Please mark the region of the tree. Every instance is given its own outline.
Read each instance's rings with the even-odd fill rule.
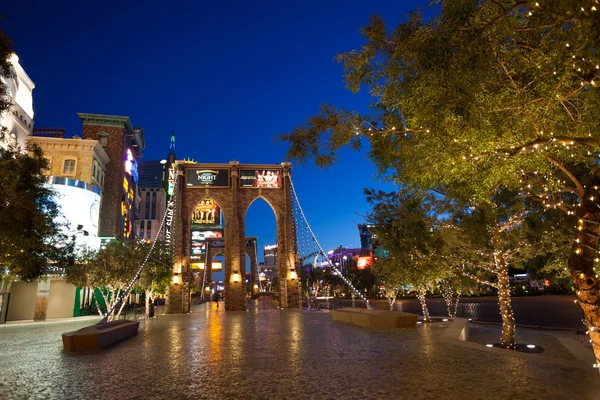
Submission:
[[[0,29],[0,78],[8,79],[12,77],[11,65],[9,61],[10,56],[13,54],[12,43],[4,31]],[[8,96],[8,92],[7,87],[3,79],[0,79],[0,114],[9,110],[12,105]]]
[[[117,306],[120,298],[124,298],[129,295],[127,289],[130,282],[135,277],[141,262],[134,248],[126,246],[118,241],[111,241],[98,251],[88,249],[84,249],[76,262],[67,269],[67,281],[80,287],[86,287],[99,288],[95,292],[97,305],[99,314],[104,315],[100,308],[100,304],[106,304],[107,312]],[[113,311],[108,317],[108,321],[117,319],[127,302],[123,301],[118,309]]]
[[[451,269],[442,257],[440,251],[442,243],[441,238],[435,228],[436,222],[436,216],[434,208],[434,197],[428,194],[406,189],[399,192],[386,193],[381,191],[365,190],[368,202],[373,206],[372,210],[367,215],[367,221],[374,226],[374,232],[377,236],[381,246],[385,248],[388,255],[375,263],[375,272],[385,285],[385,291],[391,310],[399,288],[403,287],[415,291],[421,303],[424,317],[428,323],[430,319],[426,304],[426,293],[435,291],[443,281],[452,274]]]
[[[37,279],[45,273],[49,264],[64,267],[74,261],[74,240],[62,233],[61,226],[57,221],[59,210],[53,191],[46,185],[43,173],[48,166],[47,160],[43,156],[41,148],[30,142],[24,150],[10,142],[5,149],[0,147],[0,239],[0,268],[3,272],[1,279],[31,281]],[[0,78],[8,79],[12,76],[10,64],[7,59],[12,52],[10,42],[4,32],[0,30]],[[0,79],[0,113],[9,112],[12,105],[4,81]],[[6,127],[0,127],[0,140],[4,140],[6,133]]]
[[[509,192],[502,192],[495,196],[491,205],[487,203],[473,209],[465,207],[460,208],[454,213],[452,223],[443,230],[447,247],[447,255],[460,269],[463,274],[481,283],[497,289],[502,325],[501,347],[515,349],[515,323],[511,303],[511,291],[509,279],[509,266],[519,256],[523,257],[524,248],[521,225],[525,217],[523,202]]]
[[[600,61],[597,56],[600,34],[600,16],[595,5],[585,0],[541,0],[535,3],[516,0],[458,0],[439,2],[439,14],[427,21],[416,12],[390,32],[377,16],[362,31],[367,43],[360,49],[337,57],[344,65],[346,82],[353,92],[365,86],[373,96],[372,115],[362,115],[331,106],[322,107],[321,113],[282,137],[290,142],[289,156],[300,161],[313,156],[317,164],[326,165],[335,160],[335,152],[346,143],[358,147],[362,136],[370,141],[372,158],[383,172],[389,170],[396,181],[428,188],[451,187],[476,204],[488,203],[499,188],[514,190],[544,205],[578,217],[568,268],[584,313],[596,358],[600,359],[600,294],[594,261],[597,257],[597,239],[600,234],[599,179],[596,159],[600,138],[597,114],[600,98],[597,86]]]
[[[165,294],[170,282],[172,274],[174,258],[173,257],[172,247],[162,241],[157,241],[151,251],[151,244],[143,242],[135,244],[135,260],[131,261],[138,264],[148,256],[148,260],[140,276],[138,288],[139,287],[145,291],[145,303],[146,317],[150,317],[150,305],[158,294]]]

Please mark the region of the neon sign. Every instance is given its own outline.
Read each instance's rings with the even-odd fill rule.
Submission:
[[[125,170],[132,178],[135,183],[139,182],[138,181],[138,169],[137,162],[134,157],[131,151],[131,149],[127,149],[127,153],[125,163]]]

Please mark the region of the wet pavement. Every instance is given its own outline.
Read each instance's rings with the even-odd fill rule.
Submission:
[[[484,347],[480,350],[467,349],[440,339],[449,323],[442,323],[390,330],[374,330],[333,322],[328,314],[295,310],[256,309],[246,312],[224,312],[222,303],[218,311],[214,303],[194,306],[190,315],[163,315],[142,323],[137,337],[102,351],[88,354],[69,354],[62,350],[61,333],[89,325],[91,320],[0,326],[0,399],[380,399],[600,399],[600,378],[597,371],[584,365],[580,369],[490,353]]]

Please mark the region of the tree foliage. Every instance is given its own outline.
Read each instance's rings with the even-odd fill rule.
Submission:
[[[355,92],[366,88],[373,97],[370,116],[328,105],[323,106],[320,113],[280,138],[290,142],[289,157],[301,162],[311,157],[321,166],[335,161],[335,153],[344,145],[355,147],[367,140],[370,145],[370,156],[382,172],[388,173],[400,184],[450,192],[456,198],[478,206],[491,205],[498,191],[511,191],[540,203],[544,208],[561,210],[578,218],[568,262],[570,276],[576,288],[596,355],[600,361],[600,294],[594,260],[598,258],[597,243],[600,232],[600,183],[597,159],[600,137],[597,114],[600,104],[599,80],[600,58],[597,54],[600,35],[600,14],[595,3],[588,0],[542,0],[535,2],[516,0],[456,0],[438,2],[439,13],[427,21],[416,11],[394,29],[388,29],[381,18],[375,17],[361,30],[366,42],[360,49],[341,54],[337,59],[343,64],[348,88]]]
[[[119,298],[128,295],[127,288],[132,280],[138,280],[137,286],[131,286],[145,291],[148,301],[157,294],[164,294],[172,276],[173,255],[170,246],[158,241],[151,252],[151,245],[144,242],[137,242],[125,244],[118,241],[112,241],[96,251],[87,248],[82,250],[76,263],[67,270],[67,281],[81,287],[100,288],[95,293],[103,298],[97,298],[97,303],[106,304],[107,310],[115,306]],[[111,318],[118,317],[125,303],[124,301]],[[138,277],[138,270],[147,257],[147,262]]]
[[[443,281],[453,275],[452,266],[446,262],[441,256],[443,242],[436,228],[436,214],[433,206],[435,202],[433,196],[415,191],[405,190],[398,192],[385,193],[381,191],[365,190],[368,202],[372,205],[372,209],[367,216],[367,221],[374,226],[374,233],[377,237],[380,245],[385,249],[387,256],[376,260],[375,265],[375,272],[385,287],[386,296],[392,307],[398,288],[416,292],[424,304],[426,293],[435,291]],[[424,305],[424,315],[426,310]]]
[[[24,150],[10,142],[6,148],[0,148],[0,267],[3,271],[2,277],[30,281],[38,278],[46,272],[48,266],[53,265],[64,267],[74,262],[74,239],[62,234],[61,226],[57,221],[59,210],[53,191],[45,184],[44,172],[49,165],[43,156],[41,148],[30,142]],[[10,41],[0,29],[0,78],[6,79],[12,78],[11,67],[7,60],[12,51]],[[10,111],[11,104],[5,82],[0,79],[0,114]],[[0,140],[3,140],[6,133],[5,127],[0,127]]]

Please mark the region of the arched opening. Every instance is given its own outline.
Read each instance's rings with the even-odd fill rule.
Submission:
[[[221,281],[222,285],[225,260],[223,255],[213,257],[211,271],[206,271],[207,255],[207,239],[216,238],[223,238],[224,226],[224,217],[222,213],[221,208],[215,200],[208,195],[198,202],[192,211],[190,218],[190,231],[189,256],[191,279],[191,286],[192,304],[197,303],[203,300],[210,300],[212,295],[223,291],[223,289],[218,289],[213,283]]]
[[[218,252],[213,258],[212,263],[212,282],[210,288],[211,300],[216,296],[217,300],[223,300],[225,287],[224,284],[225,256],[222,252]]]
[[[256,259],[253,263],[248,254],[246,256],[246,272],[249,279],[248,286],[248,291],[254,296],[262,292],[269,291],[278,292],[278,287],[276,286],[278,269],[277,244],[277,218],[274,210],[267,200],[261,197],[257,197],[249,206],[244,217],[245,233],[247,238],[255,237],[255,243],[246,245],[255,246]],[[255,265],[256,271],[251,271],[252,265]]]

